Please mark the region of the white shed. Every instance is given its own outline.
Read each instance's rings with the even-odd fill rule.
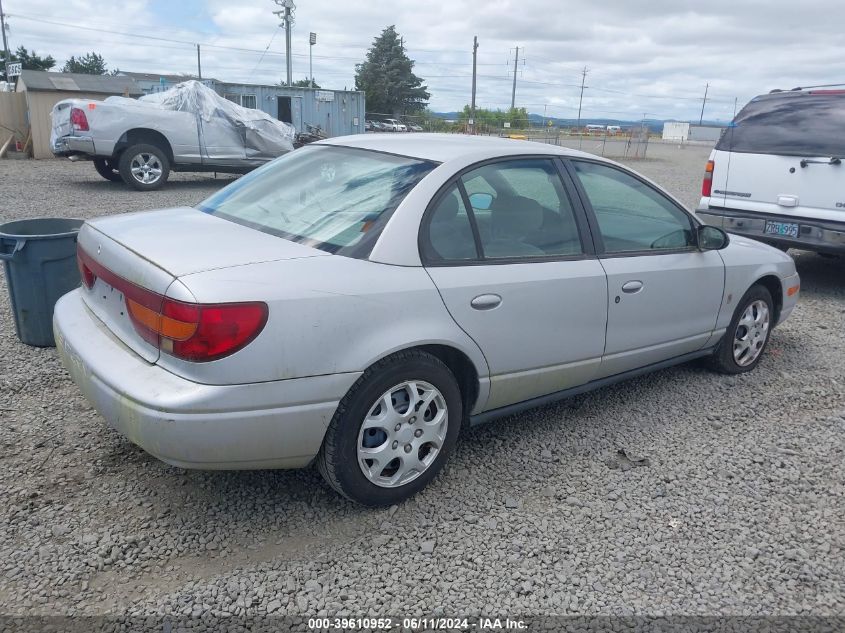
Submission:
[[[689,139],[690,123],[686,122],[670,121],[664,122],[662,136],[662,140],[667,141],[683,142]]]

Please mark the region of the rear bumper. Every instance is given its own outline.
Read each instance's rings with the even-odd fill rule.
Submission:
[[[65,136],[55,139],[52,149],[55,156],[70,156],[82,154],[90,156],[95,156],[95,147],[93,138],[84,136]]]
[[[54,309],[54,330],[58,351],[73,380],[109,425],[134,443],[161,460],[184,468],[217,469],[295,468],[307,465],[319,451],[325,431],[342,397],[360,374],[352,373],[237,385],[205,385],[186,380],[144,360],[125,346],[88,310],[77,290],[62,297]]]
[[[836,222],[784,215],[745,211],[725,208],[708,207],[696,209],[696,214],[704,223],[719,227],[728,232],[746,236],[768,243],[819,252],[837,254],[845,253],[845,222]],[[799,224],[798,238],[765,234],[765,226],[767,221]]]

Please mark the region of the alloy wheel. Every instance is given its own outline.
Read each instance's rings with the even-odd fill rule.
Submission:
[[[139,182],[145,184],[152,184],[158,181],[161,177],[163,169],[161,162],[158,157],[150,153],[139,153],[133,157],[130,163],[130,170],[134,178]]]

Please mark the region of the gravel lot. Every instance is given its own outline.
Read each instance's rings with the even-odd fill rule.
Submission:
[[[694,364],[672,369],[494,423],[464,436],[444,473],[423,494],[397,508],[375,511],[349,504],[328,489],[314,470],[211,473],[180,470],[155,460],[106,427],[69,380],[53,349],[32,349],[16,341],[4,281],[0,293],[0,353],[3,359],[0,398],[0,515],[0,614],[165,614],[332,614],[413,616],[471,614],[845,614],[845,395],[845,327],[845,262],[794,251],[803,282],[802,299],[791,320],[775,332],[763,364],[750,375],[725,378]],[[100,179],[88,163],[0,161],[0,220],[52,215],[89,217],[116,212],[197,203],[229,179],[176,175],[163,191],[145,195]],[[694,206],[708,149],[654,145],[647,160],[630,163]],[[639,468],[615,459],[619,448],[648,462]]]

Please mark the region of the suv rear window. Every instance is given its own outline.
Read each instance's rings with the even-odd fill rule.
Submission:
[[[733,125],[725,130],[715,149],[734,152],[814,157],[845,157],[845,95],[817,94],[804,92],[759,97],[748,103],[735,118]]]

